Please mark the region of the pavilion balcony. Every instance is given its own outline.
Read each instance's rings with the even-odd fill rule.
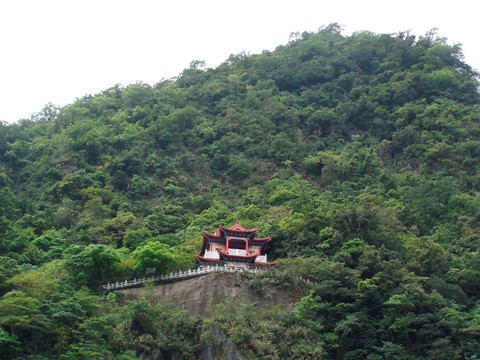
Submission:
[[[255,260],[256,263],[267,263],[267,255],[262,255],[258,256]]]
[[[204,257],[210,259],[220,259],[219,253],[216,251],[205,251],[205,253]]]
[[[228,251],[229,256],[230,255],[245,256],[247,255],[246,250],[238,249],[234,249],[230,248]]]

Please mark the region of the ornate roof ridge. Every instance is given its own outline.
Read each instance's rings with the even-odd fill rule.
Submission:
[[[220,225],[219,228],[224,230],[226,231],[241,232],[250,233],[254,233],[258,232],[258,229],[255,228],[255,229],[248,230],[246,229],[238,223],[229,228],[225,227]]]

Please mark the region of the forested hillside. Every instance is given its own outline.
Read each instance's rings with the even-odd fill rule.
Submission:
[[[175,79],[159,81],[154,87],[143,83],[114,87],[61,108],[49,104],[30,119],[0,127],[0,359],[135,359],[154,353],[197,360],[202,344],[209,341],[208,324],[214,321],[248,359],[477,359],[480,353],[480,105],[478,74],[462,60],[461,48],[432,33],[419,37],[405,32],[392,35],[363,32],[344,37],[336,24],[320,28],[317,33],[292,34],[287,45],[257,55],[237,54],[212,70],[196,60]],[[157,273],[192,268],[202,242],[201,231],[211,232],[219,225],[232,226],[238,219],[245,228],[259,228],[259,236],[272,236],[269,258],[279,260],[279,268],[319,283],[297,305],[258,315],[249,303],[235,313],[225,305],[209,318],[190,318],[167,307],[150,305],[147,301],[120,302],[114,294],[100,291],[101,283],[144,275],[146,268],[157,267]],[[288,281],[272,277],[252,280],[258,288],[264,281]]]

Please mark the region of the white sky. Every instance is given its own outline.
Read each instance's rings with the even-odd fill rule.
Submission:
[[[0,120],[13,122],[39,111],[49,102],[59,105],[66,105],[87,94],[95,94],[118,83],[126,85],[139,81],[154,84],[161,79],[177,76],[194,60],[205,60],[208,67],[215,67],[231,55],[245,51],[254,54],[287,43],[291,32],[316,31],[320,26],[335,22],[344,26],[344,34],[366,29],[377,33],[392,33],[407,30],[418,36],[435,27],[439,29],[439,35],[448,38],[449,43],[462,43],[466,62],[480,71],[480,48],[477,44],[480,0],[435,1],[425,0],[382,1],[378,0],[297,0],[293,1],[271,0],[168,0],[0,0]]]

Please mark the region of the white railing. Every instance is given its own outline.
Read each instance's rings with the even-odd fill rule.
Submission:
[[[229,255],[245,256],[247,255],[246,250],[236,249],[229,249],[228,252]]]
[[[256,263],[267,263],[267,255],[259,255],[255,260]]]
[[[168,275],[163,275],[155,277],[129,280],[122,281],[118,281],[115,283],[109,283],[102,286],[105,290],[113,290],[134,287],[146,284],[147,282],[157,283],[175,281],[191,278],[208,274],[214,272],[219,272],[236,273],[241,272],[266,273],[270,270],[266,270],[254,268],[219,266],[217,263],[215,266],[206,266],[200,267],[194,270],[182,271]],[[310,280],[299,277],[298,279],[302,282],[310,286],[317,285],[317,283]]]
[[[205,256],[203,257],[210,259],[219,259],[220,257],[218,252],[216,251],[205,251]]]
[[[233,273],[247,271],[257,273],[264,273],[267,271],[256,268],[244,268],[236,267],[218,266],[218,264],[214,266],[205,266],[201,268],[200,267],[194,270],[182,271],[168,275],[163,275],[155,277],[146,278],[121,281],[117,281],[116,283],[109,283],[102,286],[105,290],[113,290],[117,289],[134,287],[145,284],[149,282],[158,283],[156,282],[172,281],[176,281],[204,275],[214,272],[222,272]]]

